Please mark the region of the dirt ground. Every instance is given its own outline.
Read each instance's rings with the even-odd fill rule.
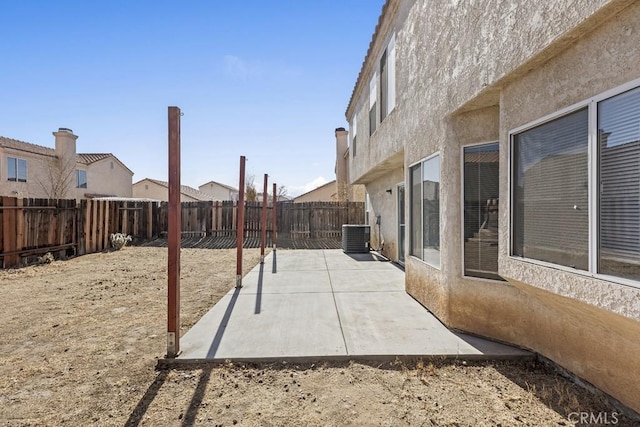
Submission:
[[[2,297],[0,355],[0,424],[10,426],[42,425],[159,426],[223,425],[262,426],[300,425],[305,426],[543,426],[574,425],[585,412],[603,424],[635,425],[605,400],[572,383],[541,362],[513,362],[475,363],[428,361],[385,363],[327,363],[300,365],[281,363],[257,365],[233,364],[194,367],[183,370],[155,371],[156,363],[166,350],[166,249],[129,247],[120,251],[101,253],[14,270],[0,270],[0,290]],[[182,249],[181,312],[183,333],[235,284],[235,250]],[[259,261],[259,250],[245,250],[245,274]]]

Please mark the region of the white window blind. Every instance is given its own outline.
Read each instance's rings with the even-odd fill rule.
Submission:
[[[600,194],[599,207],[599,240],[598,269],[601,273],[640,280],[640,87],[603,101],[598,104],[598,138]]]

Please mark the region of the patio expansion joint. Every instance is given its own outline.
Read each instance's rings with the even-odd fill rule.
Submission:
[[[349,350],[344,333],[344,330],[337,305],[336,299],[330,272],[329,273],[329,268],[326,257],[326,252],[324,251],[322,252],[325,264],[327,275],[329,279],[329,283],[331,288],[331,292],[337,317],[344,346],[346,355],[349,356]]]

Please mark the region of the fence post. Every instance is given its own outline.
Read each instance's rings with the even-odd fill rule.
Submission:
[[[241,156],[240,159],[239,193],[239,197],[237,207],[237,244],[237,258],[236,281],[236,288],[242,288],[242,264],[244,232],[244,225],[245,203],[244,199],[245,191],[245,164],[246,160],[245,156]]]
[[[276,218],[277,211],[277,187],[276,183],[273,183],[273,195],[272,218],[272,239],[273,251],[277,250],[276,249],[277,237],[277,216]]]
[[[179,308],[180,296],[180,267],[181,221],[180,180],[180,109],[176,107],[169,107],[168,112],[169,172],[168,176],[169,180],[168,237],[168,311],[167,358],[175,358],[180,352],[179,342],[180,326]]]
[[[268,178],[268,174],[264,174],[264,182],[263,197],[261,215],[261,254],[260,263],[264,265],[264,259],[266,240],[267,213],[267,206]]]
[[[5,209],[3,212],[3,227],[4,253],[10,253],[15,252],[18,248],[16,225],[16,218],[18,213],[18,209]],[[11,255],[5,255],[3,259],[4,268],[14,267],[19,264],[20,258],[18,254]],[[17,198],[7,197],[3,197],[2,207],[11,207],[18,206]]]

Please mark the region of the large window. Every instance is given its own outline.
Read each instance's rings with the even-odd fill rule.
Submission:
[[[584,270],[588,269],[589,228],[588,217],[588,111],[586,108],[518,134],[514,136],[513,164],[514,168],[513,183],[513,255],[540,260]]]
[[[394,109],[395,105],[395,34],[391,38],[387,47],[381,56],[379,68],[380,72],[380,121],[384,120],[387,115]]]
[[[600,195],[599,206],[599,235],[598,266],[601,273],[640,281],[640,87],[598,103],[598,136]]]
[[[369,84],[370,91],[369,94],[369,135],[371,136],[375,132],[377,124],[377,113],[376,108],[377,102],[377,75],[375,72]]]
[[[548,262],[584,271],[636,281],[640,281],[640,89],[636,83],[619,90],[613,91],[580,104],[571,112],[533,127],[529,127],[512,135],[512,255]]]
[[[87,188],[87,175],[86,170],[82,170],[78,169],[77,171],[76,169],[76,188]]]
[[[411,187],[410,198],[411,255],[417,257],[435,267],[440,268],[440,226],[439,222],[440,210],[440,156],[436,155],[412,167],[410,171],[410,183]]]
[[[352,157],[355,157],[357,152],[356,153],[357,147],[356,143],[357,141],[357,112],[353,117],[351,125],[352,140],[351,149]]]
[[[463,178],[464,186],[464,275],[468,276],[500,280],[503,280],[498,274],[498,232],[499,180],[499,143],[493,143],[463,148],[464,174]]]
[[[15,158],[11,157],[7,157],[7,169],[8,181],[21,182],[27,182],[27,161],[24,159]]]

